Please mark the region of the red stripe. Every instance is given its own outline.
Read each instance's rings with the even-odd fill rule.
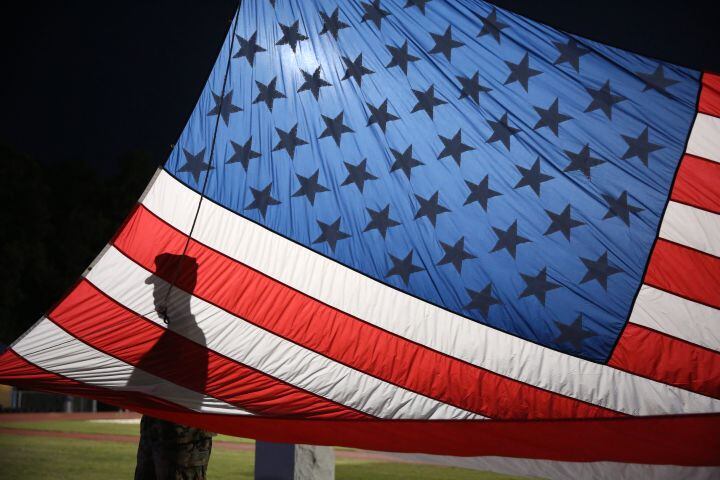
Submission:
[[[234,418],[226,428],[234,434],[276,442],[345,446],[373,450],[397,452],[420,452],[441,455],[468,456],[492,456],[579,462],[608,461],[647,464],[698,466],[720,464],[720,414],[697,416],[570,420],[560,421],[384,421],[373,420],[365,422],[281,420],[271,422],[258,418]],[[207,418],[208,428],[222,427],[220,418]],[[191,424],[202,419],[191,413],[186,419]]]
[[[675,201],[720,214],[720,164],[712,161],[686,154],[683,158],[671,194],[671,199]]]
[[[105,353],[137,367],[142,370],[194,391],[201,392],[251,412],[266,415],[356,419],[369,418],[369,416],[291,385],[209,350],[177,333],[161,327],[114,302],[84,279],[47,317],[78,339]],[[176,320],[175,327],[184,331],[201,343],[204,337],[197,325],[177,324],[183,320]]]
[[[188,409],[163,399],[135,391],[122,391],[88,385],[45,370],[31,363],[9,348],[0,357],[0,384],[14,385],[19,388],[36,391],[44,391],[91,398],[110,404],[122,406],[126,408],[139,411],[144,408],[159,409],[176,415],[190,413]]]
[[[699,466],[720,465],[720,414],[659,417],[626,417],[618,419],[601,419],[522,421],[490,421],[317,420],[284,419],[212,414],[191,412],[147,396],[87,386],[44,371],[26,362],[10,350],[0,357],[0,383],[24,386],[25,382],[33,388],[94,398],[113,405],[134,410],[151,416],[224,434],[261,439],[266,441],[340,446],[398,452],[422,452],[441,455],[474,456],[495,456],[580,462],[607,461],[648,464]]]
[[[644,283],[694,301],[702,303],[720,309],[720,259],[686,247],[660,239],[658,239],[650,260]]]
[[[668,384],[715,398],[720,398],[720,353],[707,349],[636,324],[627,324],[608,364],[614,367]]]
[[[558,418],[614,416],[618,413],[516,381],[485,370],[409,341],[323,304],[192,240],[186,253],[198,261],[197,283],[193,294],[282,337],[356,369],[388,382],[448,404],[494,418]],[[174,229],[140,205],[115,241],[116,247],[148,270],[155,271],[154,256],[164,252],[182,252],[187,237]],[[189,278],[179,278],[175,285],[192,292]]]
[[[133,410],[170,421],[224,434],[261,439],[266,441],[340,446],[398,452],[423,452],[441,455],[474,456],[494,456],[579,462],[608,461],[647,464],[702,466],[720,465],[720,414],[658,417],[626,417],[618,419],[592,419],[553,421],[463,421],[299,420],[193,413],[142,394],[117,393],[111,390],[87,386],[44,371],[28,363],[11,351],[7,351],[0,358],[0,383],[22,386],[26,382],[33,388],[95,398],[106,403]]]
[[[702,85],[700,97],[698,105],[698,111],[704,113],[720,117],[720,75],[708,73],[707,72],[702,74]]]

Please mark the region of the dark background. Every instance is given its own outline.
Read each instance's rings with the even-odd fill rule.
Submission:
[[[0,43],[3,52],[0,67],[0,273],[0,343],[9,343],[41,315],[67,289],[107,241],[137,199],[156,166],[167,156],[189,115],[212,66],[238,2],[234,1],[162,1],[52,2],[21,2],[12,13],[6,7],[0,19]],[[708,2],[608,1],[498,0],[493,3],[564,30],[642,54],[701,70],[720,71],[720,36]]]

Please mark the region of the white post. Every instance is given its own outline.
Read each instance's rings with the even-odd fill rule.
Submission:
[[[64,401],[64,412],[67,413],[72,413],[73,411],[73,398],[70,396],[65,396]]]
[[[335,461],[334,450],[330,447],[276,443],[256,441],[255,452],[255,480],[335,480]]]
[[[333,447],[304,445],[299,444],[295,446],[295,475],[294,480],[335,480],[335,456]]]
[[[21,409],[22,401],[22,391],[15,387],[13,387],[11,393],[11,407],[14,409],[19,410]]]

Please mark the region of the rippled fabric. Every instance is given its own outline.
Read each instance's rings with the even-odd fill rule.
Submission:
[[[700,73],[567,34],[479,1],[431,1],[420,8],[401,1],[283,1],[245,0],[198,103],[165,168],[178,179],[220,205],[385,284],[466,317],[543,346],[599,362],[606,361],[630,314],[695,112]],[[219,110],[222,114],[216,135],[212,135]]]

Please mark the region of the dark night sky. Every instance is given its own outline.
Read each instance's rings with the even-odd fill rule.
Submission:
[[[83,158],[101,170],[110,170],[120,154],[133,149],[149,150],[160,162],[166,156],[190,113],[205,81],[235,9],[236,1],[147,0],[118,2],[24,2],[11,14],[4,13],[0,22],[0,38],[4,47],[0,95],[0,140],[45,162],[72,157]],[[657,1],[604,1],[600,2],[545,0],[497,0],[496,4],[570,32],[692,68],[720,71],[720,51],[716,20],[700,2],[676,3],[666,9]]]

